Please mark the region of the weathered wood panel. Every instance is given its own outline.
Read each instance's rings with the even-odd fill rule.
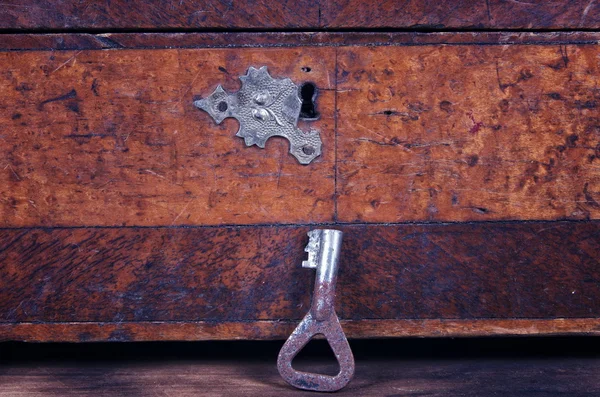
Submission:
[[[43,30],[48,29],[59,30],[82,29],[143,29],[188,28],[192,29],[205,28],[239,29],[248,28],[291,28],[319,26],[319,2],[314,0],[284,0],[275,2],[267,0],[235,1],[212,0],[167,2],[159,0],[119,0],[84,2],[77,0],[5,0],[0,11],[0,29],[10,29],[23,30],[30,29]]]
[[[307,227],[243,227],[239,228],[116,228],[34,230],[4,230],[0,236],[0,322],[11,323],[28,322],[245,321],[301,319],[308,309],[315,273],[300,267],[306,242]],[[591,318],[600,316],[600,282],[597,259],[600,255],[599,223],[543,222],[539,223],[454,225],[346,226],[338,287],[338,312],[343,320],[379,319]]]
[[[334,119],[334,57],[339,51],[338,124],[338,219],[345,222],[394,222],[410,220],[596,219],[600,209],[599,124],[597,115],[597,46],[444,46],[410,47],[201,50],[180,50],[37,53],[3,53],[1,59],[7,67],[1,91],[7,100],[0,114],[2,167],[1,182],[8,187],[0,193],[0,222],[3,226],[229,224],[324,222],[333,220]],[[312,80],[321,88],[318,104],[322,117],[316,124],[324,136],[324,156],[307,167],[298,167],[282,140],[270,142],[267,149],[247,148],[233,135],[237,127],[231,119],[219,127],[191,105],[193,94],[209,92],[220,81],[235,90],[237,71],[258,63],[267,64],[275,75],[289,75],[297,81]],[[288,61],[283,67],[277,58],[282,56]]]
[[[449,46],[362,48],[347,47],[338,49],[338,139],[337,196],[338,220],[346,222],[455,221],[514,219],[597,219],[600,215],[600,118],[597,111],[600,101],[598,56],[600,52],[599,46]]]
[[[415,226],[357,227],[344,228],[345,236],[341,273],[342,317],[346,319],[427,318],[540,318],[567,317],[597,317],[600,310],[600,223],[541,222],[537,223],[488,223]]]
[[[283,228],[119,229],[15,230],[3,231],[0,237],[0,281],[0,322],[40,321],[49,322],[82,321],[147,321],[151,320],[183,321],[204,320],[213,321],[279,319],[299,319],[310,302],[311,274],[298,266],[303,258],[307,228]]]
[[[299,267],[308,226],[284,227],[26,229],[31,226],[121,226],[326,223],[346,231],[337,310],[350,337],[598,333],[600,310],[598,222],[487,223],[454,225],[342,225],[330,222],[362,222],[597,219],[600,213],[600,126],[598,115],[598,45],[588,45],[598,33],[551,34],[500,33],[441,35],[386,33],[358,34],[220,35],[132,34],[60,36],[11,36],[0,47],[7,50],[73,48],[77,51],[13,52],[0,54],[0,157],[0,227],[0,271],[0,338],[36,341],[258,339],[285,338],[308,309],[314,274]],[[208,93],[220,82],[233,91],[248,66],[267,64],[272,74],[318,84],[320,120],[312,125],[322,131],[325,155],[306,168],[298,165],[283,140],[271,140],[266,149],[248,148],[234,135],[238,125],[230,120],[219,127],[205,114],[191,107],[194,95]],[[85,51],[81,49],[170,47],[179,45],[193,47],[284,46],[288,49],[133,50]]]
[[[442,1],[414,0],[408,1],[386,0],[375,3],[367,0],[291,0],[274,2],[270,1],[224,1],[214,0],[198,2],[190,1],[166,2],[158,0],[144,1],[114,0],[110,2],[84,2],[73,0],[5,0],[0,11],[0,29],[24,30],[29,29],[45,30],[118,29],[179,29],[186,30],[203,28],[232,29],[272,29],[301,28],[309,29],[336,28],[392,28],[437,30],[458,29],[597,29],[600,25],[600,6],[593,1],[584,0],[516,1],[494,0],[481,1],[469,0]]]
[[[325,0],[321,21],[323,26],[342,28],[402,28],[435,30],[452,29],[595,29],[600,26],[600,6],[593,1],[583,0],[566,1],[560,0],[509,1],[505,0],[488,0],[484,1],[468,0],[443,1],[413,0],[408,1],[386,0],[375,2],[367,0]]]
[[[326,48],[298,49],[176,50],[142,51],[9,52],[0,54],[0,95],[3,99],[0,110],[0,226],[24,226],[241,224],[331,221],[333,216],[334,168],[334,54]],[[301,166],[288,152],[288,142],[281,138],[270,138],[265,149],[245,146],[243,139],[235,137],[238,122],[228,118],[218,127],[208,115],[192,106],[194,95],[209,95],[219,83],[232,92],[239,88],[238,76],[252,66],[267,65],[273,77],[291,77],[295,82],[312,81],[320,88],[317,105],[322,118],[309,126],[321,130],[324,154],[308,166]]]

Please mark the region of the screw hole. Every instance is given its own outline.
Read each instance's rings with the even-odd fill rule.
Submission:
[[[302,149],[302,152],[307,155],[311,155],[314,154],[315,150],[313,147],[308,146],[304,146]]]
[[[303,84],[300,88],[299,96],[302,101],[300,116],[301,119],[307,119],[312,120],[317,119],[319,115],[315,108],[315,101],[317,94],[317,89],[314,83],[308,82]]]
[[[307,73],[311,72],[312,69],[309,67],[306,66],[301,68],[302,71]]]
[[[221,112],[225,112],[228,108],[227,102],[223,101],[218,104],[217,109]]]

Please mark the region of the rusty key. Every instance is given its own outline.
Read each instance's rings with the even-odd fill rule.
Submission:
[[[302,267],[316,269],[316,278],[313,298],[310,310],[285,343],[279,354],[277,364],[280,375],[290,384],[298,388],[306,390],[331,392],[339,390],[347,385],[354,374],[354,358],[335,311],[335,290],[342,237],[342,232],[337,230],[319,229],[308,232],[309,242],[305,250],[308,254],[308,260],[302,262]],[[326,338],[338,361],[340,369],[339,373],[335,376],[297,371],[292,366],[292,360],[313,337],[321,333]]]

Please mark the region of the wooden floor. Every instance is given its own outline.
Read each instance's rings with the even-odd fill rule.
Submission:
[[[0,344],[0,396],[263,396],[290,396],[310,393],[294,390],[282,381],[275,367],[276,356],[282,342],[201,342],[203,343],[74,344],[51,344],[39,345],[8,343]],[[511,397],[582,396],[600,396],[600,348],[597,338],[523,338],[519,339],[469,339],[447,340],[441,339],[357,341],[351,342],[358,363],[355,378],[339,395],[380,396],[495,396]],[[321,354],[328,348],[322,340],[311,343],[298,359],[297,367],[330,373],[336,370],[330,358]]]

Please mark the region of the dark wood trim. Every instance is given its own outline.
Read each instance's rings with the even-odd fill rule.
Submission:
[[[296,321],[275,321],[229,322],[218,323],[210,322],[140,322],[104,323],[100,322],[40,323],[20,323],[12,324],[0,323],[0,341],[7,340],[30,342],[92,342],[111,341],[115,342],[226,340],[285,340],[296,326]],[[413,337],[460,337],[524,335],[531,336],[536,335],[555,336],[576,334],[581,335],[600,335],[600,318],[571,318],[569,319],[496,319],[450,320],[429,319],[417,320],[374,320],[342,321],[342,326],[348,338]]]
[[[598,29],[600,25],[600,6],[587,0],[573,0],[569,1],[553,0],[530,2],[495,0],[480,1],[470,0],[439,1],[417,0],[402,2],[395,0],[383,0],[375,3],[370,0],[336,0],[230,1],[208,0],[201,2],[172,2],[132,0],[118,0],[89,3],[72,0],[63,0],[59,3],[49,0],[5,0],[0,11],[0,29],[12,31],[35,29],[39,31],[162,30],[192,31],[200,29],[212,30],[245,29],[376,29],[453,30],[476,29],[482,30],[521,29],[537,30],[584,29]]]
[[[439,1],[417,0],[402,2],[395,0],[382,0],[375,2],[368,0],[324,0],[321,22],[323,26],[330,28],[352,28],[356,29],[379,28],[393,28],[439,30],[490,29],[529,29],[538,30],[549,29],[553,30],[578,28],[583,29],[597,29],[600,24],[600,5],[586,0],[571,0],[522,1],[488,0],[484,1],[468,0]]]
[[[321,0],[284,0],[275,2],[268,0],[238,1],[204,0],[200,2],[190,1],[164,2],[160,0],[113,0],[109,2],[82,3],[76,0],[62,0],[58,3],[51,0],[6,0],[0,12],[0,29],[15,31],[29,30],[50,31],[112,30],[116,29],[127,30],[204,29],[292,29],[309,26],[319,26]]]
[[[246,335],[250,338],[267,338],[288,333],[290,322],[299,321],[308,311],[315,273],[301,268],[309,227],[258,227],[4,229],[0,235],[0,319],[3,327],[11,327],[13,337],[20,332],[19,323],[136,323],[168,322],[174,324],[199,322],[210,326],[215,338]],[[600,222],[515,222],[378,226],[336,225],[345,232],[338,285],[337,311],[341,319],[378,325],[370,331],[364,327],[353,336],[402,336],[402,328],[383,329],[396,321],[438,321],[439,328],[406,331],[414,335],[438,333],[457,335],[483,331],[460,328],[445,332],[448,324],[485,318],[496,321],[508,330],[484,328],[490,332],[511,334],[511,321],[533,319],[600,318],[600,284],[597,261],[600,256]],[[261,324],[280,321],[285,330],[279,333]],[[247,328],[229,332],[220,324],[235,323]],[[128,335],[133,339],[137,338],[138,327]],[[548,327],[539,332],[553,333]]]
[[[435,32],[428,33],[418,32],[270,32],[176,33],[106,33],[92,34],[88,33],[30,34],[3,34],[0,43],[0,51],[45,51],[89,50],[206,48],[281,47],[330,46],[371,46],[452,45],[568,45],[597,44],[600,40],[600,32],[573,31],[575,32]]]

